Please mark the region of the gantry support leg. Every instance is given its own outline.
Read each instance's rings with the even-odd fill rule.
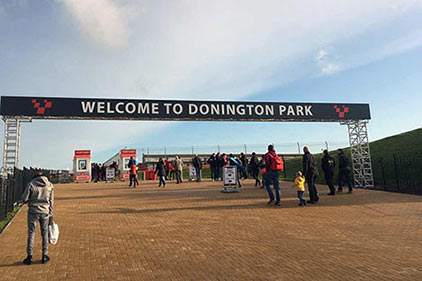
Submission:
[[[31,122],[31,119],[25,119],[11,118],[3,117],[4,125],[4,138],[3,157],[3,161],[2,172],[6,174],[8,170],[9,171],[13,170],[13,168],[18,166],[19,156],[20,143],[21,129],[21,122]]]
[[[348,121],[340,124],[348,126],[349,140],[351,151],[352,161],[352,165],[354,184],[357,187],[363,187],[365,188],[374,186],[374,182],[372,168],[371,158],[370,151],[367,128],[368,120],[358,120],[354,121]]]

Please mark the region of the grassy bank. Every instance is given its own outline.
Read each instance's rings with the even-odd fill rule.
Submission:
[[[16,206],[12,212],[10,212],[4,220],[0,220],[0,233],[2,233],[4,228],[7,226],[7,225],[13,218],[19,210],[21,208],[18,206]]]
[[[384,167],[384,177],[388,183],[388,181],[393,181],[394,175],[393,154],[409,157],[422,154],[422,129],[417,129],[411,131],[381,139],[370,143],[370,149],[375,185],[380,184],[383,178],[382,174],[381,159]],[[296,171],[302,170],[302,157],[298,157],[296,158],[285,160],[286,176],[286,180],[293,180]],[[325,184],[323,173],[320,167],[319,167],[320,175],[317,180],[317,183]],[[330,154],[336,161],[336,166],[338,167],[337,151],[331,151]],[[322,157],[322,153],[314,154],[314,155],[319,165]],[[344,151],[351,159],[350,148],[345,148]],[[338,169],[336,168],[334,179],[335,184],[337,184],[337,177]]]

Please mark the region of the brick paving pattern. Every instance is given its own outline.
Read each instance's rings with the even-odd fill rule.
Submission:
[[[267,196],[265,190],[254,188],[249,180],[239,194],[224,194],[220,192],[220,183],[205,182],[201,183],[167,184],[165,189],[157,187],[155,183],[142,183],[137,189],[128,189],[124,183],[108,184],[102,183],[56,185],[55,220],[60,226],[60,238],[57,245],[49,245],[51,262],[45,265],[41,264],[41,241],[38,227],[34,252],[35,265],[27,266],[20,263],[26,257],[26,207],[21,210],[7,230],[0,237],[0,281],[29,280],[304,280],[422,280],[422,196],[418,196],[357,189],[352,195],[343,194],[333,197],[325,196],[329,189],[320,185],[321,200],[316,206],[299,207],[295,191],[288,182],[281,184],[282,196],[282,207],[266,206]]]

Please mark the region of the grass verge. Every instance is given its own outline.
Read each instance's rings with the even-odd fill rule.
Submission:
[[[12,212],[10,212],[4,220],[0,220],[0,234],[2,233],[5,228],[6,228],[8,224],[14,217],[17,213],[21,207],[19,206],[15,206]]]

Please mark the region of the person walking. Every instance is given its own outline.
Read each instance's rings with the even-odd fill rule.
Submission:
[[[314,156],[310,153],[308,145],[303,148],[304,153],[303,158],[303,170],[302,172],[308,186],[308,188],[310,199],[306,202],[313,204],[314,204],[319,201],[319,198],[316,186],[315,187],[315,182],[318,175],[318,167]]]
[[[266,171],[265,175],[266,177],[266,181],[265,186],[269,196],[269,200],[266,204],[273,204],[273,202],[275,206],[280,206],[280,201],[279,176],[279,171],[283,171],[283,162],[281,158],[277,155],[273,145],[268,145],[268,152],[264,155],[265,167]],[[269,184],[271,183],[274,185],[274,189],[276,194],[276,200],[274,203],[274,195]]]
[[[178,155],[177,157],[176,155],[175,164],[175,168],[176,178],[177,184],[183,183],[182,182],[183,166],[183,162]]]
[[[196,154],[192,161],[192,163],[195,169],[196,175],[196,181],[199,182],[201,181],[201,176],[202,162],[200,158],[199,158],[197,154]]]
[[[324,173],[326,183],[330,189],[330,193],[327,194],[329,195],[335,195],[335,188],[333,184],[334,171],[335,165],[335,160],[329,155],[328,150],[324,150],[323,153],[323,157],[321,160],[321,167]]]
[[[255,152],[252,152],[252,154],[251,158],[249,162],[249,166],[251,170],[253,178],[255,179],[255,187],[260,187],[261,185],[261,183],[258,177],[259,175],[259,160]]]
[[[230,154],[228,160],[229,158],[229,165],[236,166],[237,168],[237,179],[238,187],[240,188],[242,187],[240,179],[241,179],[242,172],[245,170],[244,166],[242,165],[240,160],[236,159],[233,155],[234,154]]]
[[[305,180],[300,170],[296,174],[296,178],[292,187],[296,187],[299,201],[299,206],[306,206],[306,202],[303,198],[303,195],[305,191],[305,185],[304,187]]]
[[[172,162],[170,162],[170,169],[169,176],[169,180],[174,180],[175,176],[175,172],[174,163]]]
[[[262,155],[262,156],[258,164],[262,178],[261,188],[267,187],[266,186],[266,182],[267,182],[265,174],[266,174],[265,161],[265,155]],[[268,183],[271,184],[271,182]]]
[[[133,163],[134,164],[136,165],[137,164],[135,159],[131,156],[128,162],[128,168],[129,170]]]
[[[98,182],[99,180],[100,167],[99,166],[97,163],[94,163],[93,172],[93,176],[94,182]]]
[[[106,166],[104,162],[101,167],[101,173],[102,181],[106,181]]]
[[[162,187],[165,188],[165,184],[166,184],[165,180],[166,172],[165,168],[165,164],[162,158],[159,158],[159,160],[156,165],[155,173],[159,178],[159,183],[158,187],[164,186]]]
[[[164,164],[165,172],[166,172],[165,179],[168,180],[170,169],[170,164],[168,159],[167,157],[164,161],[165,165]]]
[[[218,152],[215,157],[215,161],[214,170],[215,180],[219,180],[221,179],[221,175],[220,173],[221,171],[220,166],[221,168],[220,164],[222,160],[221,161],[221,156],[219,152]]]
[[[46,263],[51,260],[48,255],[48,225],[53,222],[54,189],[53,185],[46,176],[39,172],[38,171],[26,187],[22,196],[22,200],[24,204],[28,203],[28,213],[27,222],[28,228],[27,251],[27,256],[22,263],[28,265],[32,264],[33,250],[35,232],[37,223],[40,223],[42,242],[42,264]]]
[[[339,173],[338,176],[338,192],[342,192],[342,190],[343,184],[347,184],[348,188],[348,193],[352,193],[353,189],[352,187],[351,172],[350,162],[349,158],[345,155],[343,150],[338,148]]]
[[[215,170],[215,166],[217,162],[215,153],[213,153],[209,158],[207,161],[207,162],[210,166],[211,180],[213,181],[217,179],[216,176]]]
[[[133,162],[132,165],[130,167],[130,175],[129,173],[130,178],[129,189],[132,185],[132,181],[133,183],[133,188],[136,188],[136,185],[139,185],[137,177],[137,168],[135,164]]]
[[[247,169],[248,163],[246,155],[242,152],[241,152],[239,157],[239,161],[240,160],[242,165],[244,168],[245,169],[241,169],[241,174],[240,174],[243,179],[247,179],[248,178],[247,175]]]

